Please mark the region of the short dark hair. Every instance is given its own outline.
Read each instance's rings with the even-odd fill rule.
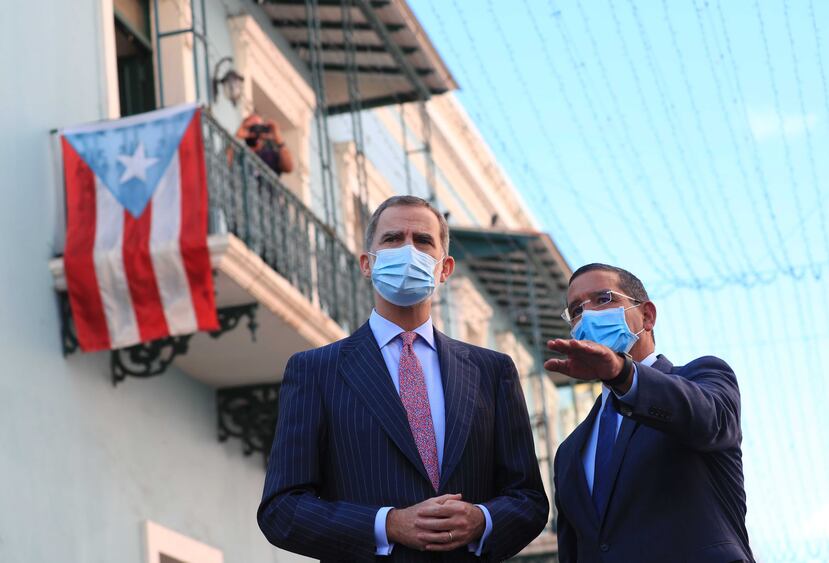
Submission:
[[[574,272],[570,278],[568,286],[572,284],[574,279],[581,275],[591,271],[605,271],[615,273],[619,276],[619,289],[628,296],[639,301],[644,302],[650,300],[647,292],[643,284],[640,279],[630,272],[622,268],[601,263],[590,263],[579,268]]]
[[[375,210],[370,218],[366,227],[365,238],[365,250],[369,251],[375,236],[379,219],[383,211],[390,207],[397,206],[402,206],[423,207],[432,211],[438,220],[440,227],[440,238],[444,253],[448,256],[449,246],[449,228],[446,219],[431,203],[424,199],[416,196],[406,195],[399,195],[390,197],[381,203]]]

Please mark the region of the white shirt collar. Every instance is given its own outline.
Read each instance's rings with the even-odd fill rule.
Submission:
[[[650,367],[657,361],[658,357],[657,353],[654,351],[649,355],[641,361],[639,362],[640,364],[645,366]]]
[[[381,349],[401,333],[406,331],[391,321],[382,316],[374,309],[371,314],[369,320],[369,325],[378,344]],[[413,330],[419,336],[435,350],[434,331],[431,316],[425,322]]]

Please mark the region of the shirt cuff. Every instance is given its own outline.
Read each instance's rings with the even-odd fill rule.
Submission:
[[[386,522],[388,514],[391,511],[393,507],[383,507],[378,510],[375,518],[374,533],[376,548],[375,555],[386,556],[391,555],[394,544],[389,544],[386,529]]]
[[[630,389],[624,394],[619,395],[614,389],[613,392],[619,400],[625,403],[630,405],[635,403],[637,397],[638,391],[638,372],[637,367],[635,363],[633,363],[633,377]]]
[[[480,539],[476,542],[468,543],[468,550],[477,556],[480,557],[485,543],[492,531],[493,526],[491,516],[488,510],[484,505],[476,504],[477,507],[480,508],[484,515],[486,523],[485,529]]]

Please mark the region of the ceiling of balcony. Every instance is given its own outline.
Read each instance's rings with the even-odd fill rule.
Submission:
[[[527,343],[535,345],[535,326],[539,329],[538,340],[543,348],[548,339],[569,338],[570,326],[559,316],[566,301],[566,293],[571,270],[548,235],[543,233],[518,231],[498,231],[486,229],[452,227],[451,232],[451,254],[460,263],[466,264],[486,291],[513,321]],[[566,383],[568,379],[559,374],[552,374],[556,384]]]
[[[457,84],[407,4],[404,0],[352,0],[345,14],[342,0],[318,0],[318,14],[320,22],[321,56],[327,104],[330,113],[349,111],[350,102],[346,70],[356,69],[360,104],[363,109],[427,98],[431,95],[443,93],[457,88]],[[312,52],[309,37],[309,18],[305,0],[264,0],[263,6],[274,26],[288,41],[303,61],[310,65]],[[347,56],[349,42],[344,28],[350,13],[355,64],[349,68]]]

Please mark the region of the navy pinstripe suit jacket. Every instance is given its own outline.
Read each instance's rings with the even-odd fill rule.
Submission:
[[[287,364],[280,393],[280,410],[258,517],[260,527],[270,542],[285,549],[325,561],[473,561],[479,559],[464,548],[446,554],[422,553],[397,544],[390,557],[375,557],[374,519],[381,506],[408,507],[435,495],[416,447],[403,406],[368,323],[351,336],[334,344],[294,355]],[[464,501],[486,505],[494,523],[482,555],[483,560],[503,560],[515,554],[540,533],[546,522],[549,506],[539,472],[528,415],[515,366],[509,356],[453,340],[435,330],[446,408],[446,435],[439,494],[462,493]]]

